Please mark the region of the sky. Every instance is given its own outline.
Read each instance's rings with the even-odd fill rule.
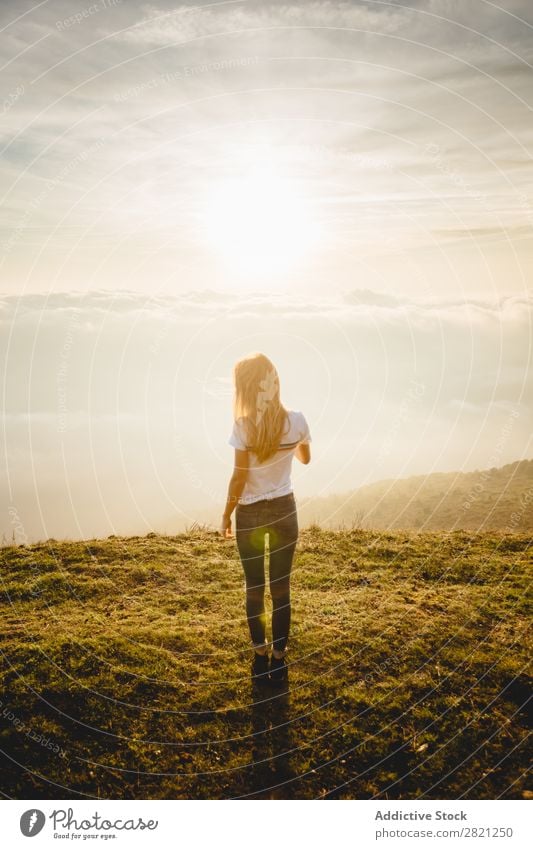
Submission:
[[[293,484],[300,498],[348,490],[382,478],[489,467],[531,456],[531,378],[533,230],[532,102],[533,8],[530,3],[441,0],[425,2],[291,2],[145,3],[128,0],[7,2],[0,5],[1,104],[0,141],[0,345],[3,367],[0,533],[36,538],[130,532],[218,514],[231,468],[231,369],[236,359],[256,349],[266,352],[278,367],[284,404],[304,412],[311,428],[314,455],[308,468],[295,463]]]

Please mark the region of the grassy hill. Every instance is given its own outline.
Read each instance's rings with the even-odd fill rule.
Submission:
[[[527,567],[531,562],[531,535],[515,534],[335,532],[313,527],[301,531],[294,567],[294,607],[288,691],[251,687],[241,568],[235,543],[203,530],[171,537],[155,536],[38,544],[0,549],[2,585],[0,748],[3,752],[1,791],[12,798],[458,798],[522,798],[526,791],[527,750],[528,646]]]
[[[380,481],[356,490],[307,501],[300,509],[301,521],[306,524],[317,522],[322,528],[363,527],[368,529],[463,530],[485,530],[533,532],[533,460],[523,460],[499,468],[470,472],[434,473],[402,479]]]

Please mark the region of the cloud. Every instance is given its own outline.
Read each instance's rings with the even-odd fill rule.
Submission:
[[[525,382],[531,357],[528,353],[533,321],[533,294],[486,299],[428,298],[401,298],[367,290],[346,290],[341,297],[300,298],[263,292],[218,294],[208,291],[147,298],[131,291],[3,297],[0,307],[0,330],[8,371],[6,389],[7,413],[58,412],[58,383],[68,383],[69,404],[73,410],[86,410],[90,415],[144,411],[145,400],[138,388],[154,379],[159,394],[154,409],[166,407],[172,395],[172,380],[180,378],[207,387],[214,398],[226,394],[231,349],[241,348],[249,327],[254,332],[249,345],[256,348],[263,333],[267,348],[275,351],[278,328],[282,329],[280,355],[286,358],[292,344],[318,346],[311,356],[322,363],[324,377],[337,367],[342,369],[342,356],[365,372],[358,377],[363,394],[383,393],[395,399],[407,380],[416,373],[428,386],[424,404],[444,409],[452,397],[489,404],[494,390],[505,391],[509,404],[522,398],[531,401],[532,388]],[[223,355],[226,367],[215,365]]]
[[[219,293],[208,290],[149,297],[130,291],[4,296],[0,302],[0,348],[5,366],[5,399],[0,511],[15,506],[30,536],[88,535],[146,529],[172,514],[183,519],[216,514],[224,495],[231,458],[226,442],[231,428],[232,369],[235,361],[252,350],[264,350],[279,368],[284,402],[290,407],[307,411],[316,453],[301,492],[344,491],[378,478],[486,466],[510,415],[513,421],[512,437],[501,451],[502,464],[530,454],[530,424],[533,407],[531,373],[532,295],[480,299],[392,297],[372,290],[347,289],[342,295],[302,298],[263,291]]]
[[[269,30],[286,27],[315,28],[358,28],[379,29],[385,32],[395,32],[405,20],[405,12],[391,8],[386,11],[348,2],[318,2],[278,3],[272,2],[246,3],[230,1],[191,6],[179,5],[169,12],[155,6],[145,6],[146,19],[120,35],[120,39],[137,44],[164,45],[172,41],[185,41],[213,34],[229,35],[240,31],[254,29]]]
[[[525,3],[475,5],[455,2],[369,4],[350,2],[258,2],[178,5],[167,3],[89,4],[98,10],[77,19],[70,3],[39,4],[18,20],[18,6],[3,3],[5,56],[1,178],[6,187],[0,233],[5,285],[18,292],[21,280],[31,278],[31,289],[48,289],[47,281],[61,279],[65,257],[70,262],[63,289],[111,288],[118,279],[147,292],[151,275],[166,280],[170,269],[186,265],[183,288],[206,285],[217,273],[223,286],[231,288],[233,268],[221,268],[220,257],[200,238],[197,226],[202,199],[224,177],[268,161],[297,184],[327,237],[301,272],[281,281],[283,287],[324,289],[334,277],[341,289],[352,274],[354,251],[383,279],[389,255],[399,250],[446,289],[446,268],[440,268],[442,247],[451,252],[450,230],[481,231],[490,215],[491,268],[498,268],[498,285],[507,288],[510,247],[497,231],[507,230],[524,269],[533,259],[524,228],[531,225],[532,199],[526,159],[532,144],[530,11]],[[458,266],[469,265],[469,279],[481,289],[485,284],[474,265],[475,249],[462,236]],[[404,292],[410,285],[408,276],[399,285]]]
[[[513,227],[493,227],[463,228],[445,229],[433,231],[436,236],[448,239],[469,239],[488,238],[494,240],[494,238],[511,240],[510,239],[526,238],[533,239],[533,229],[527,225],[521,225]]]

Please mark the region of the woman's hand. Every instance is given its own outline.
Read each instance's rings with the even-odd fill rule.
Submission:
[[[220,534],[225,538],[233,538],[233,534],[231,530],[231,516],[227,516],[224,514],[222,518],[222,521],[220,529]]]

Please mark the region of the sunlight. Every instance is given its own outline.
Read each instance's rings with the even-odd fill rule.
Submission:
[[[310,207],[287,180],[262,169],[245,176],[219,183],[209,198],[204,218],[206,238],[224,260],[236,270],[257,275],[276,272],[283,273],[307,257],[319,236],[318,225],[312,220]]]

